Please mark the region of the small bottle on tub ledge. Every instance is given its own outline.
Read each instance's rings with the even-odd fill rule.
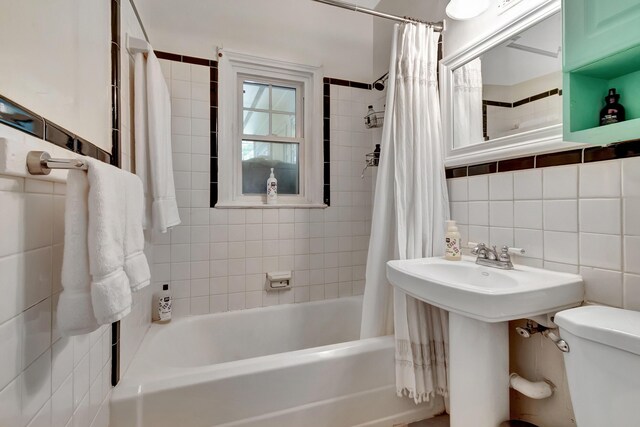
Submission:
[[[162,284],[162,291],[156,294],[154,298],[154,306],[152,315],[155,322],[160,323],[167,323],[171,321],[172,303],[172,298],[170,293],[168,284]]]

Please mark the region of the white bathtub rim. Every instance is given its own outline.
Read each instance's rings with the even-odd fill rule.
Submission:
[[[375,351],[388,349],[394,345],[393,336],[385,336],[336,344],[262,356],[241,360],[188,368],[169,368],[148,362],[141,372],[140,366],[131,366],[127,374],[114,389],[112,400],[127,399],[147,393],[151,393],[184,387],[245,375],[314,363],[330,357],[335,358],[352,356],[361,354],[363,347],[370,351]]]
[[[238,310],[198,315],[188,315],[175,318],[168,324],[152,323],[151,324],[143,340],[147,341],[149,336],[153,336],[166,328],[176,324],[198,322],[211,317],[234,317],[257,312],[264,312],[279,311],[309,307],[319,306],[334,302],[347,302],[352,301],[362,303],[363,299],[363,295],[354,296],[297,303],[281,304],[263,307],[258,307],[247,309]]]
[[[181,317],[174,319],[168,324],[152,323],[146,332],[141,343],[138,347],[134,355],[129,367],[122,377],[138,377],[141,372],[149,371],[149,367],[156,369],[162,369],[162,372],[169,375],[173,372],[179,373],[190,372],[198,372],[203,368],[208,370],[213,366],[219,366],[228,363],[238,363],[245,360],[251,360],[269,356],[308,350],[304,349],[277,353],[238,360],[211,364],[192,366],[174,366],[161,364],[152,359],[141,361],[140,357],[145,354],[150,353],[153,342],[158,334],[162,333],[168,328],[178,325],[203,322],[213,317],[220,318],[241,316],[246,313],[267,312],[288,310],[292,308],[297,308],[318,306],[337,301],[354,301],[362,303],[363,295],[333,299],[291,304],[284,304],[271,306],[201,315],[192,315]],[[349,342],[357,342],[361,340],[355,340]],[[347,342],[341,343],[337,343],[338,346]]]

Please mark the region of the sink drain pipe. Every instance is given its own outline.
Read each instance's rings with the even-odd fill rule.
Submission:
[[[528,397],[534,399],[544,399],[553,395],[553,384],[547,381],[543,381],[533,382],[526,379],[515,373],[510,374],[510,387]]]

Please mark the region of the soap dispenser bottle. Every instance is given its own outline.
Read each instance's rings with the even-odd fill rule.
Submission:
[[[270,176],[267,181],[267,193],[266,191],[267,204],[277,204],[277,180],[274,175],[274,168],[271,168]]]
[[[461,260],[461,236],[456,225],[456,221],[450,220],[446,221],[447,225],[447,230],[445,236],[445,241],[446,245],[445,252],[445,259],[453,261],[457,261]]]
[[[153,320],[159,323],[167,323],[171,320],[172,304],[172,300],[168,284],[163,284],[162,291],[155,296],[154,300]]]

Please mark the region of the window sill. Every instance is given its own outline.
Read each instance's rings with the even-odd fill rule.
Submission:
[[[257,202],[220,202],[215,205],[215,209],[285,209],[296,208],[319,209],[325,209],[329,206],[325,204],[301,203],[289,203],[285,202],[274,204],[269,204]]]

